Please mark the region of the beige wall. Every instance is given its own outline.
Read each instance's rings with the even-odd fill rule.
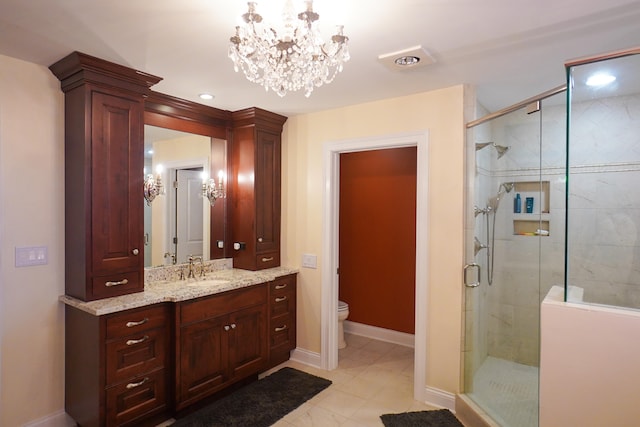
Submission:
[[[427,361],[427,386],[454,393],[459,391],[460,365],[463,244],[464,86],[456,86],[451,88],[288,118],[283,135],[283,249],[282,258],[285,265],[300,267],[302,253],[318,254],[318,269],[301,269],[299,274],[298,347],[319,353],[321,337],[321,289],[323,185],[323,146],[326,142],[382,136],[422,130],[429,130],[429,163],[428,168],[429,190],[429,258],[422,261],[428,265],[429,288]]]
[[[64,319],[63,306],[56,300],[64,291],[64,139],[63,98],[58,81],[47,68],[0,55],[0,318],[0,425],[7,427],[19,426],[62,410],[64,403],[63,380],[64,366],[63,353]],[[23,246],[48,246],[48,265],[16,268],[14,262],[14,249]]]
[[[640,312],[585,304],[563,303],[563,288],[555,286],[551,290],[541,307],[540,419],[540,427],[571,426],[591,427],[610,426],[636,426],[640,417],[640,406],[638,402],[640,378],[639,362],[640,358]]]

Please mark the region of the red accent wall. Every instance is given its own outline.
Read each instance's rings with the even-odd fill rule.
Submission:
[[[349,304],[349,320],[363,324],[414,334],[415,300],[415,248],[417,147],[402,148],[346,153],[340,154],[340,177],[339,298]]]

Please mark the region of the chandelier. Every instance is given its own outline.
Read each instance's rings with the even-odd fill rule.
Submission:
[[[319,15],[313,11],[313,0],[306,0],[306,10],[295,15],[292,0],[286,0],[283,16],[283,29],[281,35],[273,28],[260,26],[263,17],[256,12],[256,2],[248,2],[248,12],[242,15],[244,24],[236,27],[236,34],[230,38],[229,57],[234,63],[235,72],[242,70],[249,81],[261,84],[267,91],[271,89],[282,97],[289,91],[305,90],[305,96],[309,97],[315,88],[331,82],[339,72],[343,71],[343,64],[350,59],[348,48],[348,37],[343,34],[343,26],[337,26],[337,33],[325,44],[316,25]]]

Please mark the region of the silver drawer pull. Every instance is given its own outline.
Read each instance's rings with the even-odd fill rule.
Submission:
[[[263,242],[263,237],[262,239],[261,237],[257,239],[259,243],[260,242]]]
[[[229,331],[230,330],[230,326],[229,325],[225,325],[224,328],[225,331]]]
[[[140,321],[130,321],[126,323],[126,327],[133,327],[137,326],[142,325],[148,322],[150,320],[147,318],[145,318]]]
[[[113,281],[107,281],[105,284],[106,287],[118,286],[119,285],[124,285],[128,284],[128,280],[127,279],[123,279],[123,280],[115,282]]]
[[[283,331],[287,329],[287,325],[283,325],[285,326],[279,327],[274,328],[275,333],[276,332],[280,332]]]
[[[285,284],[277,285],[275,287],[276,291],[277,290],[283,289],[287,287],[287,286],[286,282]]]
[[[274,260],[274,257],[264,257],[260,260],[262,260],[262,262],[269,262]]]
[[[145,335],[143,338],[135,340],[128,340],[126,341],[126,345],[131,346],[131,345],[135,345],[143,342],[149,339],[149,336]]]
[[[234,329],[238,326],[234,323],[233,323],[230,325],[232,330],[233,329]]]
[[[282,302],[287,300],[287,296],[282,296],[284,297],[276,297],[275,300],[276,303]]]
[[[139,382],[135,383],[130,383],[126,385],[127,390],[128,389],[132,389],[140,386],[144,384],[150,380],[148,379],[150,378],[146,377],[144,379]]]

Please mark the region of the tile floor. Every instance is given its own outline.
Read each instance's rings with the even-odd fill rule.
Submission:
[[[327,371],[290,361],[279,367],[288,366],[331,380],[333,384],[276,423],[273,427],[304,427],[308,426],[327,427],[337,426],[344,427],[368,427],[383,426],[379,416],[383,414],[439,409],[413,400],[413,349],[346,333],[347,348],[339,350],[339,365],[337,370]]]

